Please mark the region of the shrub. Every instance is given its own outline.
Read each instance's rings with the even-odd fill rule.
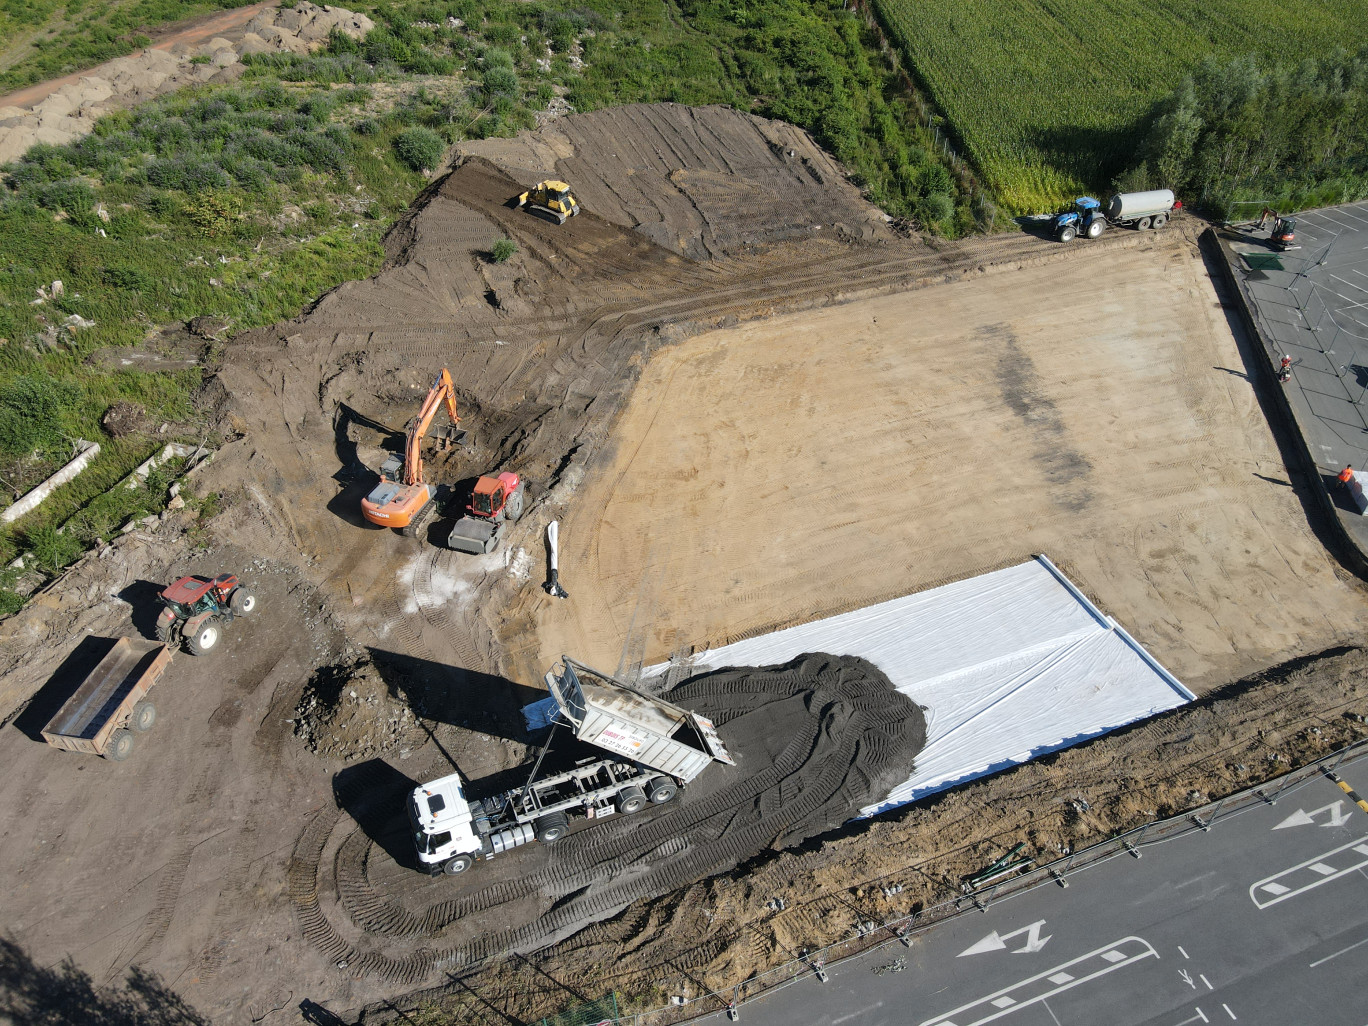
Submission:
[[[396,137],[394,147],[401,160],[415,171],[430,170],[438,166],[446,147],[441,137],[431,130],[423,127],[407,128]]]
[[[77,538],[60,532],[56,527],[49,524],[36,527],[26,532],[29,549],[41,570],[54,575],[80,555],[82,551],[82,545]]]
[[[491,246],[491,256],[496,263],[504,263],[514,255],[517,251],[517,245],[510,239],[505,237],[497,240]]]

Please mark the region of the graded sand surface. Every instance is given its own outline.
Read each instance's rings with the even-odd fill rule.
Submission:
[[[561,527],[562,577],[574,600],[543,604],[539,617],[540,663],[568,651],[599,665],[618,666],[630,634],[645,635],[627,655],[650,662],[879,601],[1045,553],[1185,683],[1199,691],[1274,661],[1351,638],[1364,608],[1361,588],[1347,583],[1306,525],[1199,257],[1187,240],[1175,233],[1151,250],[1090,251],[1091,257],[772,319],[710,333],[659,353],[649,364],[614,432],[611,456],[587,474]]]

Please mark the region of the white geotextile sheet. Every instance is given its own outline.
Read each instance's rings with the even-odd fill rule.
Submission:
[[[703,652],[692,659],[692,673],[733,666],[763,666],[784,663],[807,651],[865,657],[886,674],[897,689],[925,708],[928,738],[911,777],[891,791],[884,801],[861,810],[862,816],[904,804],[949,787],[1071,745],[1192,700],[1193,695],[1143,650],[1119,625],[1096,609],[1043,555],[1025,564]],[[664,664],[647,669],[648,677],[667,670]]]

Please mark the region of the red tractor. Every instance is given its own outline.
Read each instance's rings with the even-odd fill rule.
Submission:
[[[241,585],[235,574],[222,574],[212,579],[187,575],[164,589],[159,598],[165,607],[160,613],[156,628],[157,637],[167,645],[181,640],[190,653],[201,656],[216,647],[222,636],[222,627],[237,616],[252,612],[256,604],[256,597]]]

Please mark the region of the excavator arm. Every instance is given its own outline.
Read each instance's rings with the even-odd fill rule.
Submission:
[[[454,384],[448,370],[444,368],[432,386],[419,413],[409,424],[407,430],[405,453],[404,484],[411,486],[424,483],[421,452],[422,441],[439,409],[444,402],[454,429],[459,422],[455,400]]]

